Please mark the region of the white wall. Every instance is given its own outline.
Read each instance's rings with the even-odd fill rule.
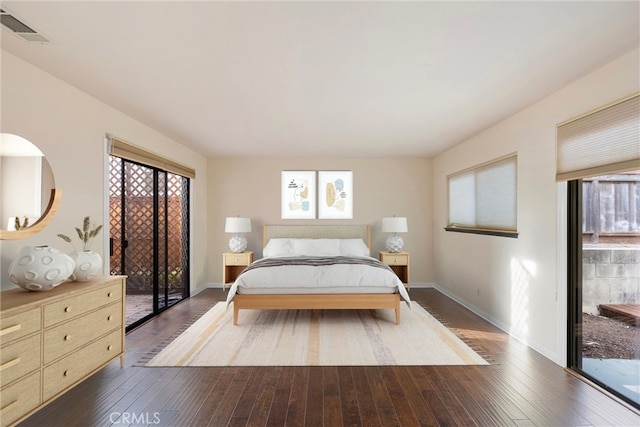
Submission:
[[[639,90],[639,50],[634,50],[569,85],[561,90],[438,156],[433,159],[434,211],[434,262],[437,287],[524,341],[543,354],[560,364],[565,364],[564,334],[566,310],[566,281],[562,274],[565,252],[564,247],[557,244],[564,239],[558,212],[565,209],[557,192],[562,192],[563,186],[555,183],[555,127],[558,123]],[[443,231],[447,218],[447,175],[515,151],[518,153],[518,232],[518,239],[456,233]]]
[[[24,137],[32,142],[42,150],[49,162],[53,171],[57,188],[62,189],[62,199],[58,213],[52,222],[45,230],[31,238],[17,241],[1,241],[1,289],[15,287],[8,280],[7,269],[9,264],[23,245],[51,245],[70,253],[71,247],[55,235],[59,233],[71,234],[76,226],[80,226],[84,216],[91,216],[92,220],[105,223],[105,180],[106,160],[104,139],[107,132],[157,153],[194,168],[197,176],[192,185],[192,225],[193,229],[192,292],[207,282],[207,222],[206,217],[207,179],[207,159],[201,155],[45,72],[31,65],[6,51],[2,50],[1,81],[2,132],[12,133]],[[103,242],[95,242],[92,248],[104,256],[108,233],[101,233]]]
[[[210,275],[212,283],[220,284],[222,279],[222,252],[227,251],[230,235],[224,233],[224,221],[227,216],[246,216],[252,218],[252,232],[247,236],[250,250],[254,250],[256,258],[262,257],[262,225],[278,224],[367,224],[371,226],[372,256],[377,257],[380,250],[385,250],[384,241],[389,235],[381,232],[381,221],[384,216],[407,216],[409,232],[402,234],[405,244],[405,250],[411,253],[411,279],[413,283],[432,284],[434,276],[431,232],[432,228],[431,160],[425,158],[214,158],[209,160],[209,227]],[[354,192],[353,220],[281,220],[281,174],[282,170],[353,170]]]

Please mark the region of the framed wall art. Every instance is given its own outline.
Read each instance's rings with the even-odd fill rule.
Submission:
[[[352,171],[320,171],[318,174],[318,211],[320,219],[353,219],[353,175]]]
[[[281,176],[281,219],[316,219],[316,171],[282,171]]]

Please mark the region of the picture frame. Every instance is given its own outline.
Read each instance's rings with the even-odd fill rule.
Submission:
[[[353,171],[318,171],[318,211],[320,219],[353,219]]]
[[[281,171],[281,219],[316,219],[316,171]]]

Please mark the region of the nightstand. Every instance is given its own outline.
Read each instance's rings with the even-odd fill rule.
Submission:
[[[386,251],[379,251],[379,260],[384,263],[390,266],[391,268],[405,285],[406,287],[410,289],[410,254],[407,252],[402,252],[394,253]]]
[[[232,285],[240,273],[253,262],[253,251],[246,251],[239,253],[227,252],[223,253],[223,280],[222,285],[224,291],[227,284]]]

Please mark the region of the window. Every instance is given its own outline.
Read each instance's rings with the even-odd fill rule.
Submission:
[[[506,157],[489,162],[448,176],[448,195],[449,203],[447,231],[451,231],[512,237],[517,237],[517,155],[513,154]]]

